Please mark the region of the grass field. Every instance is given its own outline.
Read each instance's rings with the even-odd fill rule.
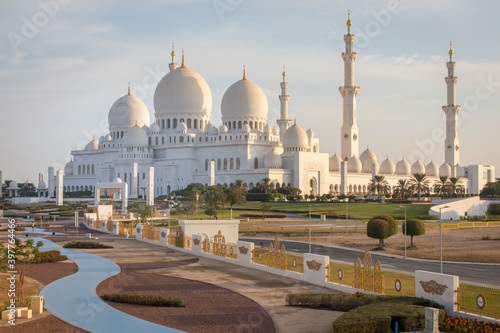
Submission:
[[[386,214],[391,215],[404,216],[404,206],[406,209],[408,218],[413,216],[422,215],[427,215],[432,204],[391,204],[369,203],[347,203],[347,212],[350,216],[361,219],[368,219],[376,215]],[[271,211],[286,212],[301,214],[305,216],[308,214],[310,206],[312,203],[311,212],[318,213],[330,211],[335,211],[341,214],[345,214],[346,210],[346,203],[328,203],[286,202],[270,202],[266,203],[271,207]],[[248,202],[243,205],[234,206],[234,208],[249,210],[256,210],[260,212],[261,202]],[[233,209],[233,214],[236,212]]]

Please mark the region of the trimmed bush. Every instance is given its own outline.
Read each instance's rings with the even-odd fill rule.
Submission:
[[[373,219],[368,222],[367,227],[367,236],[371,238],[379,239],[379,246],[382,247],[384,246],[384,240],[392,235],[392,229],[390,225],[386,220],[380,219]]]
[[[271,194],[267,193],[247,193],[246,198],[247,201],[269,201],[271,196]]]
[[[114,248],[111,246],[99,243],[93,242],[70,241],[63,246],[65,248],[72,248],[91,249]]]
[[[413,247],[413,238],[414,236],[425,235],[425,227],[424,223],[420,220],[416,219],[408,219],[406,222],[406,229],[408,230],[405,230],[405,224],[403,221],[402,226],[402,230],[403,234],[412,236],[411,237],[411,247]]]
[[[398,233],[398,227],[397,223],[393,217],[388,215],[378,215],[380,216],[375,216],[370,220],[380,219],[384,220],[388,222],[390,226],[392,235],[394,235]]]
[[[185,307],[184,301],[173,297],[166,298],[162,296],[149,295],[125,294],[105,294],[100,297],[104,300],[112,302],[132,304],[141,305],[153,306],[170,307]]]

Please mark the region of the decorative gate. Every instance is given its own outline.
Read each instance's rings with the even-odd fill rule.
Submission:
[[[353,288],[362,289],[363,285],[363,277],[361,265],[361,260],[358,258],[356,258],[354,263],[353,274],[352,273],[353,281]]]
[[[214,236],[213,252],[215,256],[216,255],[220,256],[225,257],[226,253],[225,237],[222,235],[220,230],[219,230],[217,235]]]
[[[151,240],[159,241],[160,239],[159,235],[159,231],[156,231],[154,225],[147,225],[143,227],[142,232],[142,238],[148,239]]]
[[[376,260],[374,264],[373,275],[373,291],[377,293],[383,294],[384,292],[384,276],[381,270],[381,265],[380,261]]]
[[[173,234],[173,233],[169,235],[169,244],[178,247],[183,248],[184,246],[184,234],[182,230],[177,230],[175,234]]]
[[[267,259],[268,259],[268,266],[284,270],[286,270],[287,265],[287,261],[285,251],[285,245],[280,245],[278,238],[276,237],[274,241],[274,245],[273,247],[273,243],[270,243],[269,248]]]

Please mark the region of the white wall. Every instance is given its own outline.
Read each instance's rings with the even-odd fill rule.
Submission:
[[[239,220],[179,220],[179,224],[181,228],[185,235],[201,235],[206,234],[211,240],[220,231],[225,238],[225,242],[235,244],[238,242]]]
[[[436,216],[440,219],[440,208],[442,208],[442,220],[448,220],[452,219],[455,220],[459,220],[460,216],[464,216],[466,211],[469,216],[476,215],[485,215],[487,208],[490,203],[496,203],[500,202],[500,201],[490,200],[481,200],[480,197],[473,197],[471,198],[467,198],[431,207],[429,214]],[[449,208],[443,208],[447,206]]]

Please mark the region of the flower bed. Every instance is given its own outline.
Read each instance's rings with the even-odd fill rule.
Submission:
[[[113,248],[113,246],[111,246],[95,242],[86,242],[76,241],[72,241],[67,243],[62,247],[67,248],[71,248],[90,249],[98,249],[109,248]]]
[[[127,294],[105,294],[100,297],[104,300],[112,302],[125,303],[129,304],[144,305],[152,306],[171,307],[185,307],[184,301],[173,297],[166,298],[162,296],[147,295]]]
[[[444,320],[440,325],[440,330],[447,332],[480,333],[496,333],[500,332],[500,324],[488,322],[462,318],[457,316],[455,317],[449,316],[445,314]]]

